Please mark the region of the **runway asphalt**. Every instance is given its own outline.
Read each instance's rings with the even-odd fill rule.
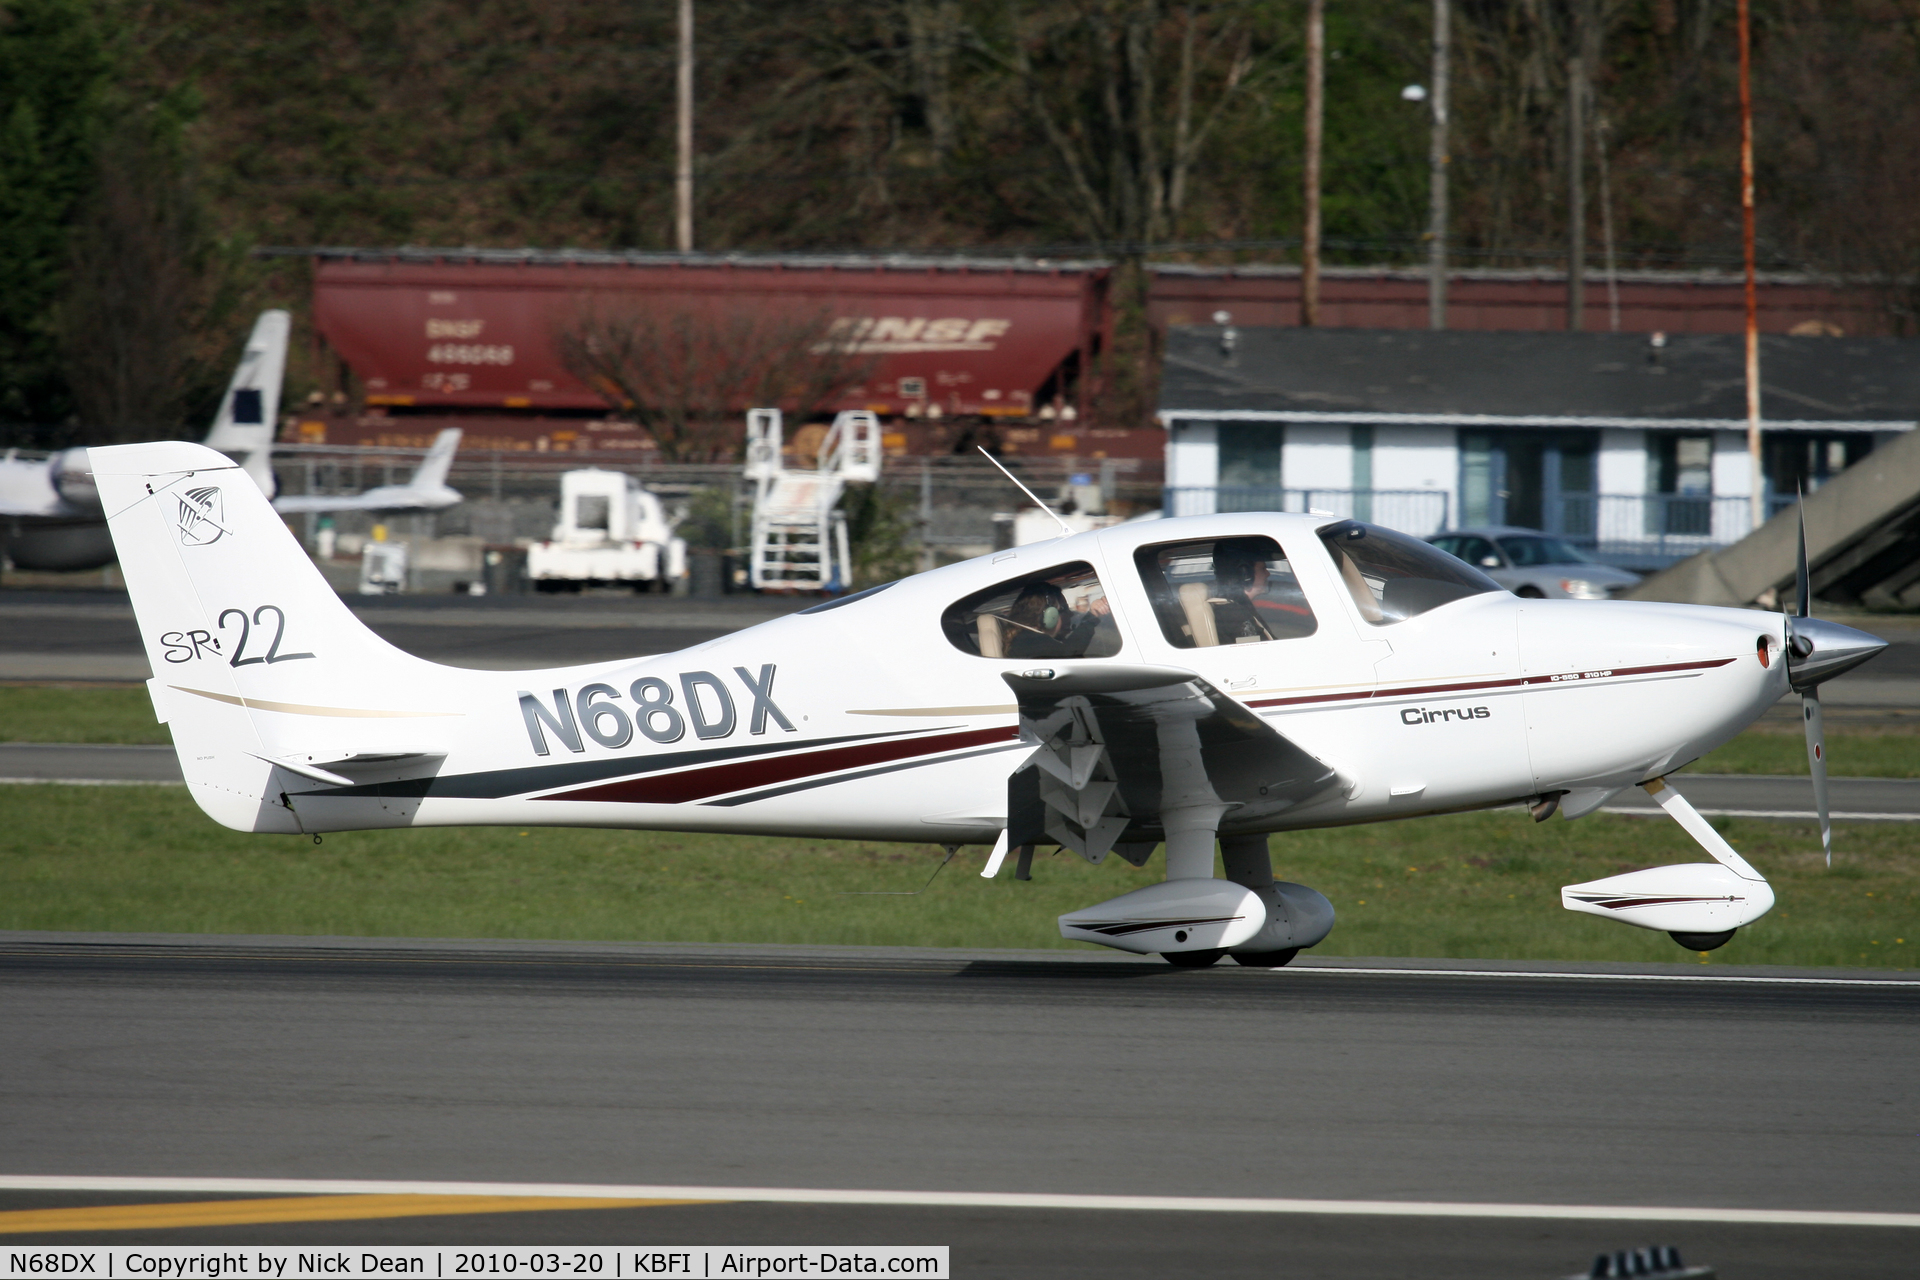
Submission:
[[[520,1242],[949,1244],[956,1276],[1556,1277],[1583,1272],[1596,1251],[1671,1243],[1725,1277],[1912,1276],[1920,1243],[1919,980],[1707,966],[1597,966],[1328,961],[1280,970],[1188,970],[1106,955],[0,934],[0,1007],[6,1087],[0,1114],[0,1230],[7,1242],[230,1243]],[[730,1203],[47,1234],[11,1225],[22,1209],[259,1196],[259,1189],[33,1190],[57,1176],[380,1179],[700,1188]],[[1017,1193],[1281,1198],[1368,1203],[1263,1209],[1014,1205]],[[769,1203],[718,1187],[974,1193],[973,1204]],[[1906,1226],[1704,1221],[1719,1210],[1904,1214]],[[1581,1206],[1629,1206],[1578,1221]]]

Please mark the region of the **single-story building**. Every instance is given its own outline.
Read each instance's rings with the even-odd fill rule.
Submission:
[[[1317,329],[1213,326],[1179,326],[1168,334],[1159,417],[1168,429],[1165,508],[1169,515],[1252,509],[1327,510],[1415,533],[1489,524],[1523,525],[1558,533],[1614,562],[1648,569],[1744,536],[1750,529],[1752,480],[1747,438],[1743,340],[1739,335]],[[1792,501],[1798,485],[1811,490],[1920,420],[1920,340],[1767,336],[1761,340],[1764,485],[1770,512]]]

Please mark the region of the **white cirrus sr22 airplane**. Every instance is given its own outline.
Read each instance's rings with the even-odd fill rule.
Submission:
[[[1661,777],[1730,739],[1791,689],[1804,691],[1817,781],[1823,782],[1816,685],[1884,647],[1874,636],[1799,616],[1649,603],[1521,601],[1469,566],[1416,539],[1351,520],[1260,512],[1128,524],[977,558],[813,607],[674,654],[551,670],[495,673],[442,667],[394,649],[363,626],[319,576],[256,485],[220,453],[185,442],[95,448],[89,456],[155,676],[149,686],[198,804],[233,830],[290,834],[429,825],[557,825],[992,845],[988,876],[1012,853],[1022,877],[1036,844],[1141,864],[1164,843],[1166,880],[1060,918],[1062,935],[1197,967],[1230,955],[1243,965],[1281,965],[1331,931],[1334,909],[1317,891],[1273,878],[1268,834],[1517,804],[1579,818],[1627,787],[1645,786],[1711,858],[1565,888],[1564,906],[1674,935],[1685,947],[1716,947],[1771,908],[1771,888]]]

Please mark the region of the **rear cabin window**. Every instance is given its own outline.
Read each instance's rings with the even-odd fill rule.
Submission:
[[[1166,641],[1181,649],[1275,641],[1312,635],[1318,625],[1281,547],[1269,537],[1253,536],[1146,546],[1135,552],[1136,563]]]
[[[1373,625],[1390,625],[1470,595],[1501,592],[1505,589],[1474,567],[1426,542],[1370,524],[1348,520],[1318,530],[1363,618]]]
[[[1111,656],[1121,650],[1121,639],[1106,594],[1091,564],[1075,562],[1028,574],[966,597],[945,611],[941,623],[950,642],[963,652],[989,658],[1051,659]]]

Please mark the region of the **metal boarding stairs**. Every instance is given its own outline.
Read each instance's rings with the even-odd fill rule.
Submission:
[[[778,409],[751,409],[748,414],[745,477],[755,483],[749,580],[755,590],[790,591],[844,591],[853,578],[846,519],[838,504],[847,481],[877,482],[881,463],[881,431],[876,414],[863,410],[839,412],[821,443],[816,470],[787,469],[783,461],[782,412]]]

